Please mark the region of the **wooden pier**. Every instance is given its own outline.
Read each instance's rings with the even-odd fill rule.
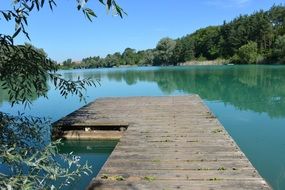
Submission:
[[[100,99],[88,105],[57,122],[65,130],[72,127],[73,131],[64,132],[65,135],[72,133],[74,138],[86,137],[90,138],[93,134],[98,136],[98,132],[94,131],[92,127],[99,127],[103,129],[103,133],[113,132],[118,133],[116,137],[121,139],[107,161],[96,178],[95,177],[88,187],[90,190],[97,189],[108,189],[112,190],[121,189],[128,189],[132,190],[145,189],[155,190],[182,189],[196,190],[205,189],[229,190],[238,189],[242,190],[247,189],[271,189],[271,188],[252,165],[220,123],[211,112],[203,103],[199,96],[194,95],[190,96],[164,97],[144,97],[112,98]],[[122,130],[112,131],[106,131],[109,126]],[[80,132],[76,130],[85,126],[85,130]],[[127,129],[124,133],[122,127]]]

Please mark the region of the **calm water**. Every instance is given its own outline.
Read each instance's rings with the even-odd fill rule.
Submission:
[[[68,153],[72,152],[76,155],[80,155],[81,158],[80,161],[81,164],[85,164],[87,161],[89,165],[92,165],[92,169],[93,173],[87,176],[85,175],[78,180],[75,181],[75,183],[70,183],[72,184],[65,189],[68,190],[76,190],[85,189],[93,178],[97,175],[107,159],[115,147],[117,143],[117,141],[64,141],[64,143],[60,148],[59,146],[59,151],[62,153]]]
[[[194,66],[190,67],[170,67],[128,68],[89,70],[84,70],[62,71],[63,76],[68,79],[77,78],[78,76],[96,78],[101,78],[101,86],[96,88],[89,88],[87,94],[87,102],[93,101],[97,98],[101,97],[122,96],[153,96],[172,95],[199,94],[206,103],[215,114],[246,155],[264,178],[269,182],[274,189],[278,190],[285,189],[285,79],[285,66]],[[77,97],[71,97],[67,99],[60,97],[59,92],[50,87],[48,94],[49,99],[39,98],[34,101],[31,110],[25,110],[24,112],[31,115],[42,116],[48,116],[54,121],[75,110],[85,104],[79,102]],[[14,114],[19,110],[23,111],[23,106],[15,106],[12,109],[7,101],[7,94],[1,90],[0,95],[0,110]],[[79,153],[86,159],[96,161],[92,155],[97,153],[86,149],[81,149],[82,144],[71,142],[72,149],[85,150]],[[70,151],[70,146],[66,145],[65,150]],[[85,142],[84,147],[93,146]],[[103,156],[99,160],[105,160],[108,156]]]

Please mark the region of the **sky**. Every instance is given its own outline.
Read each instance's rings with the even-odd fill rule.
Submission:
[[[107,12],[105,8],[98,3],[98,0],[89,0],[88,4],[95,12],[99,16],[91,22],[80,12],[76,8],[76,0],[57,0],[57,6],[52,12],[47,6],[39,12],[35,11],[29,17],[29,24],[27,29],[31,38],[31,42],[21,34],[16,40],[17,45],[26,42],[31,43],[37,47],[44,49],[52,59],[60,62],[69,58],[78,61],[85,57],[94,56],[105,56],[110,53],[119,52],[123,52],[125,48],[130,47],[139,50],[154,48],[159,40],[164,37],[177,38],[184,36],[191,33],[200,28],[212,25],[218,25],[222,24],[224,20],[229,21],[241,14],[250,14],[261,9],[267,10],[274,4],[279,4],[284,3],[284,0],[195,0],[117,0],[117,3],[129,14],[122,19]],[[10,24],[0,22],[1,33],[13,33],[14,26]],[[11,7],[11,0],[6,0],[0,4],[0,9]]]

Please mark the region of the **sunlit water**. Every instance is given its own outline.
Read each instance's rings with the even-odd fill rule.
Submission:
[[[159,96],[197,94],[201,97],[218,118],[243,151],[260,173],[270,184],[274,189],[278,190],[285,189],[285,79],[285,66],[193,66],[189,67],[158,67],[136,68],[121,68],[107,69],[62,71],[63,76],[68,79],[75,79],[79,76],[87,78],[101,79],[101,86],[94,88],[88,88],[87,94],[87,102],[93,101],[97,98],[119,96],[123,97],[128,96]],[[0,109],[5,112],[16,114],[19,110],[29,115],[48,117],[53,121],[57,120],[84,105],[84,103],[79,101],[77,97],[71,97],[65,99],[51,86],[47,94],[50,99],[39,98],[34,101],[30,110],[24,110],[22,106],[14,106],[12,109],[7,101],[7,94],[1,90],[0,95]],[[94,153],[88,151],[78,152],[85,160],[90,158],[92,154],[96,155],[96,149]],[[78,148],[82,145],[73,143],[73,148]],[[66,146],[66,150],[70,150],[70,146]],[[97,168],[93,175],[96,175]],[[109,154],[103,158],[105,160]]]

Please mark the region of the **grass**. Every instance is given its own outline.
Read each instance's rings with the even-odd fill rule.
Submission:
[[[124,181],[126,179],[122,176],[116,176],[113,178],[117,181]]]
[[[109,179],[107,180],[119,181],[123,181],[126,179],[122,176],[110,176],[106,174],[102,174],[101,179],[107,179],[105,180]]]
[[[109,177],[110,176],[106,174],[102,174],[101,179],[108,179]]]
[[[208,168],[199,168],[196,170],[200,171],[204,170],[203,171],[211,170]]]
[[[225,170],[227,170],[223,167],[221,167],[217,169],[220,171]]]
[[[216,178],[210,178],[209,181],[217,181],[222,179],[219,179],[215,177]]]
[[[213,133],[219,133],[224,131],[221,129],[216,129],[211,132]]]
[[[149,182],[151,182],[155,180],[155,177],[153,176],[145,176],[143,179]]]

